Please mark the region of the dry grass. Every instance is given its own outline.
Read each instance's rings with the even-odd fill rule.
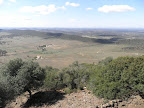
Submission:
[[[85,62],[86,63],[96,63],[101,60],[105,58],[110,56],[115,58],[121,56],[136,56],[144,54],[143,52],[134,52],[136,51],[126,52],[121,49],[125,46],[124,45],[108,44],[91,43],[85,42],[76,41],[72,40],[52,39],[43,39],[39,37],[15,37],[13,38],[3,38],[2,41],[6,41],[6,44],[1,45],[0,48],[1,49],[7,50],[8,53],[7,56],[0,57],[0,61],[3,63],[7,62],[11,59],[18,58],[22,58],[26,60],[30,60],[37,56],[38,55],[39,55],[44,59],[35,60],[40,63],[41,66],[45,66],[47,65],[59,68],[62,68],[67,66],[73,62],[75,61],[79,61],[81,63]],[[48,44],[52,44],[52,46],[46,48],[46,51],[42,52],[42,50],[36,48],[41,45],[50,45]]]

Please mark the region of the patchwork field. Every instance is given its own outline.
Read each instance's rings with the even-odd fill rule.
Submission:
[[[55,35],[55,34],[50,33],[48,34],[56,37],[52,38],[45,38],[44,33],[46,33],[47,32],[32,31],[30,32],[24,31],[28,34],[22,34],[23,31],[12,32],[6,31],[4,32],[0,32],[0,43],[1,41],[0,49],[2,50],[6,50],[7,52],[6,56],[0,56],[0,63],[2,64],[9,61],[11,59],[17,58],[21,58],[25,60],[34,60],[39,63],[40,63],[41,66],[47,66],[45,65],[52,66],[58,68],[62,68],[67,66],[75,61],[79,61],[81,63],[96,63],[101,60],[105,58],[110,56],[114,58],[121,56],[137,56],[142,55],[144,54],[144,50],[138,49],[133,49],[131,44],[126,44],[126,42],[122,40],[128,40],[125,38],[121,39],[121,41],[117,40],[114,43],[113,41],[114,36],[76,36],[72,36],[68,34],[64,36],[61,38],[59,38],[61,34],[60,33]],[[89,39],[97,39],[94,41]],[[141,48],[143,44],[144,45],[142,42]]]

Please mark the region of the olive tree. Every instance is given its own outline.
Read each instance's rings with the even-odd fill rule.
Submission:
[[[6,86],[5,89],[9,92],[7,93],[11,95],[9,96],[15,96],[20,94],[26,91],[28,91],[30,95],[31,98],[31,91],[32,89],[36,89],[41,86],[42,86],[43,82],[43,81],[45,78],[45,73],[44,69],[39,66],[39,64],[32,61],[30,61],[26,62],[21,59],[16,59],[14,60],[10,60],[10,62],[4,65],[1,70],[1,75],[2,73],[1,77],[5,79],[4,81]]]

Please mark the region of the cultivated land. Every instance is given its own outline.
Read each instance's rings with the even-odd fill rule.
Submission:
[[[16,58],[21,58],[26,60],[30,60],[32,59],[39,63],[42,66],[47,66],[45,65],[52,66],[58,68],[62,68],[67,66],[75,61],[79,61],[81,63],[96,63],[105,58],[110,56],[114,58],[116,58],[120,56],[139,56],[144,54],[144,30],[108,30],[86,29],[52,29],[39,29],[37,30],[1,30],[0,33],[0,49],[2,50],[6,50],[7,52],[6,56],[0,56],[0,63],[2,64],[9,61],[10,60]]]

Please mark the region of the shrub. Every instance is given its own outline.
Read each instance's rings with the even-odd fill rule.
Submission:
[[[44,81],[44,85],[47,89],[54,90],[59,89],[59,84],[58,86],[59,80],[58,70],[59,71],[58,69],[46,66],[45,68],[46,76],[45,80]]]
[[[99,62],[99,64],[104,65],[105,65],[111,62],[113,59],[112,57],[106,57],[105,59]]]
[[[140,56],[142,57],[120,57],[114,60],[113,60],[107,64],[103,65],[100,64],[96,66],[96,67],[93,74],[90,79],[90,83],[89,83],[92,89],[94,94],[100,97],[103,97],[107,99],[113,99],[120,98],[124,99],[136,93],[142,95],[144,94],[144,56]]]
[[[71,65],[68,67],[63,69],[60,74],[61,78],[60,77],[62,84],[63,82],[63,86],[67,87],[72,90],[75,89],[83,89],[84,86],[86,86],[89,79],[89,77],[90,73],[88,68],[87,68],[85,64],[79,64],[77,61],[75,62]]]

